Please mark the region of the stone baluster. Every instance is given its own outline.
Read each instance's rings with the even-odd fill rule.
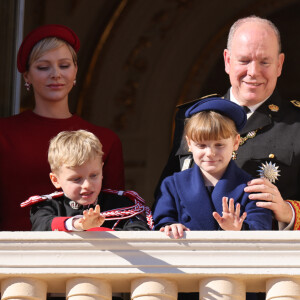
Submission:
[[[69,300],[112,300],[112,289],[110,284],[106,281],[101,279],[91,278],[73,278],[68,280],[66,284],[66,299]]]
[[[15,300],[21,300],[25,299],[30,300],[46,300],[47,294],[47,284],[41,280],[33,278],[22,277],[20,278],[10,278],[6,279],[1,282],[1,288],[2,300],[12,299]]]
[[[291,278],[275,278],[267,280],[266,285],[266,300],[300,300],[300,280],[295,279]]]
[[[244,300],[246,293],[246,288],[244,282],[239,280],[228,277],[217,277],[219,278],[213,277],[215,278],[208,278],[200,281],[199,288],[200,296],[200,300],[208,300],[212,299],[219,300]]]
[[[161,278],[139,278],[131,281],[131,299],[138,300],[177,300],[178,289],[176,283],[172,282],[172,281]]]

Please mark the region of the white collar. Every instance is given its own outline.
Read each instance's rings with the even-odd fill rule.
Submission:
[[[254,113],[256,109],[260,106],[266,101],[267,101],[269,97],[267,98],[263,101],[257,104],[251,106],[247,106],[250,110],[251,111],[247,114],[247,118],[248,118]],[[232,90],[232,86],[230,89],[230,100],[235,103],[239,105],[240,105],[240,104],[234,96]]]

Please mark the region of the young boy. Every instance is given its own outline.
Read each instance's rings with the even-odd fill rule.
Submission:
[[[48,152],[48,159],[51,169],[50,178],[54,186],[63,191],[44,196],[33,196],[21,204],[22,207],[32,204],[30,215],[33,231],[49,231],[53,230],[68,231],[99,230],[109,230],[113,229],[126,230],[149,230],[152,226],[150,209],[144,205],[144,200],[136,193],[132,191],[127,192],[108,190],[101,190],[103,177],[102,172],[103,163],[102,158],[103,154],[102,149],[102,145],[96,136],[90,132],[83,130],[76,131],[64,131],[60,133],[51,140]],[[145,221],[147,217],[149,226]]]
[[[192,153],[195,163],[193,168],[174,174],[163,181],[158,196],[154,209],[154,228],[164,232],[169,236],[171,232],[175,238],[182,237],[185,230],[239,230],[243,229],[254,230],[271,230],[272,224],[272,215],[270,210],[257,207],[255,201],[248,201],[248,194],[243,191],[251,177],[249,174],[238,168],[232,159],[239,146],[240,137],[238,131],[246,124],[246,115],[243,109],[235,103],[225,99],[215,97],[205,99],[197,103],[188,109],[186,113],[185,135],[189,149]]]

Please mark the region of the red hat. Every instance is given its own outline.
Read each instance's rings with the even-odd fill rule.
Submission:
[[[56,37],[61,39],[65,41],[71,45],[74,49],[77,54],[80,47],[80,42],[78,36],[74,32],[74,31],[64,25],[50,24],[49,25],[45,25],[37,28],[30,32],[24,39],[19,49],[17,57],[17,67],[20,73],[24,73],[26,70],[27,62],[32,49],[37,43],[41,40],[48,37]]]

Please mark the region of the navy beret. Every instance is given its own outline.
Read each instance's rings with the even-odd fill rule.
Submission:
[[[231,101],[230,100],[218,97],[213,97],[209,98],[206,98],[197,102],[188,109],[186,111],[184,116],[188,118],[197,113],[203,111],[214,111],[226,116],[234,121],[237,129],[239,131],[243,128],[247,120],[247,116],[245,112],[242,107]]]
[[[30,32],[24,39],[19,49],[17,57],[17,67],[20,73],[24,73],[26,70],[28,59],[32,49],[36,43],[37,44],[41,40],[48,37],[54,37],[59,38],[65,41],[71,45],[74,49],[77,54],[80,47],[80,41],[78,37],[73,30],[64,25],[54,24],[47,24],[49,25],[44,25],[37,28]]]

